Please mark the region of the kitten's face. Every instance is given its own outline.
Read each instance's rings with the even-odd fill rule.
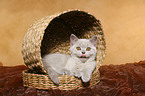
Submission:
[[[70,38],[71,40],[71,45],[70,52],[71,50],[71,55],[76,57],[80,59],[82,62],[86,62],[89,58],[94,58],[95,60],[96,52],[97,52],[96,45],[97,41],[97,37],[95,36],[90,39],[79,39],[74,35],[72,34]]]

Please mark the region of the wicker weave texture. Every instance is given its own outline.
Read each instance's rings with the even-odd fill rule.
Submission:
[[[33,69],[33,67],[39,65],[39,66],[43,66],[41,60],[41,52],[40,48],[41,44],[41,41],[43,37],[44,31],[48,25],[50,21],[50,19],[51,21],[53,17],[52,16],[48,16],[46,17],[45,17],[37,21],[32,25],[31,25],[26,34],[23,41],[22,50],[23,58],[25,63],[29,69]]]
[[[50,79],[48,76],[49,75],[36,74],[28,73],[27,70],[25,71],[23,71],[23,85],[26,87],[33,87],[39,89],[44,89],[46,90],[52,88],[52,89],[67,90],[78,89],[83,88],[83,84],[82,86],[81,82],[82,84],[81,80],[77,80],[75,81],[76,78],[73,76],[69,76],[67,75],[63,76],[59,76],[60,84],[59,86],[54,85],[54,84]],[[99,80],[100,74],[98,70],[98,72],[94,74],[93,73],[91,77],[93,77],[90,81],[90,86],[92,86],[98,84],[100,79]]]

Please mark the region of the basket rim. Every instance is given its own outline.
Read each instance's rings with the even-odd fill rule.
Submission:
[[[28,70],[25,70],[23,71],[22,72],[23,86],[28,87],[33,87],[37,89],[42,89],[46,90],[51,89],[68,90],[79,89],[85,88],[81,85],[78,85],[81,84],[82,84],[81,80],[79,81],[80,83],[76,86],[72,86],[75,85],[76,85],[76,84],[77,83],[72,83],[71,85],[71,83],[67,85],[68,84],[63,85],[65,84],[63,83],[58,86],[59,85],[54,85],[52,81],[47,81],[50,83],[51,82],[52,82],[51,84],[47,84],[47,82],[41,82],[41,84],[39,83],[40,79],[45,80],[47,80],[47,78],[50,78],[46,75],[43,74],[29,73]],[[99,83],[100,81],[100,73],[98,70],[97,75],[96,79],[97,77],[97,79],[95,83],[89,86],[86,87],[91,87]],[[72,77],[76,78],[73,76],[72,76],[64,75],[68,77]],[[37,79],[37,80],[36,82],[33,78]],[[76,80],[78,79],[79,80],[77,77]],[[65,76],[60,76],[63,77]],[[32,79],[34,80],[31,80]],[[51,79],[48,79],[49,80]]]

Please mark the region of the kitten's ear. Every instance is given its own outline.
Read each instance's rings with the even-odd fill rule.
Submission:
[[[94,46],[97,46],[97,35],[93,36],[90,40],[90,42],[94,44]]]
[[[78,42],[78,38],[73,34],[71,34],[70,39],[70,43],[71,47],[77,40]]]

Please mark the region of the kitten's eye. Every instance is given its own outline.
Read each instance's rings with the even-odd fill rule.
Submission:
[[[86,50],[89,51],[92,49],[89,47],[88,46]]]
[[[81,50],[81,48],[80,47],[76,47],[77,50]]]

